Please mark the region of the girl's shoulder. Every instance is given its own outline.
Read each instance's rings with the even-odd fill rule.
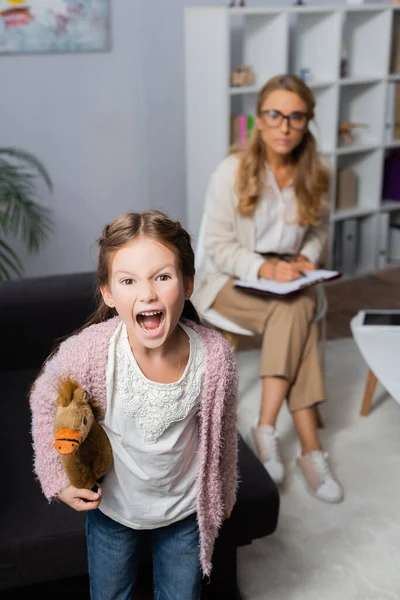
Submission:
[[[82,329],[77,332],[72,334],[61,342],[55,355],[58,360],[68,359],[69,360],[81,360],[89,355],[95,354],[99,356],[107,352],[109,342],[112,334],[120,322],[120,317],[114,317],[106,321],[91,325]]]
[[[234,356],[234,351],[231,345],[223,335],[218,331],[210,327],[195,323],[194,321],[187,320],[183,320],[184,324],[193,329],[199,336],[207,352],[212,354],[215,356],[222,356],[225,358]]]
[[[104,322],[93,324],[84,328],[73,334],[63,341],[60,347],[64,344],[79,345],[104,339],[110,338],[113,332],[120,322],[120,317],[114,317]]]

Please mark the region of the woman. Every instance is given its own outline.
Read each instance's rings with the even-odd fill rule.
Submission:
[[[287,399],[301,446],[297,460],[297,466],[309,490],[319,499],[326,502],[340,502],[343,497],[342,487],[332,474],[318,434],[315,406],[325,400],[325,392],[318,351],[318,334],[315,319],[316,298],[314,286],[287,298],[257,297],[235,289],[233,283],[234,278],[247,279],[266,278],[283,282],[294,280],[304,272],[316,268],[327,237],[327,198],[330,180],[329,170],[317,153],[315,139],[307,126],[314,116],[315,101],[312,92],[302,80],[293,75],[278,75],[269,80],[259,92],[256,109],[256,124],[246,147],[232,151],[218,166],[212,176],[206,196],[204,246],[205,256],[195,284],[194,302],[200,314],[211,307],[230,320],[263,336],[260,369],[262,381],[262,395],[258,425],[252,429],[254,444],[260,459],[276,483],[283,482],[285,471],[278,445],[275,423],[283,401]]]

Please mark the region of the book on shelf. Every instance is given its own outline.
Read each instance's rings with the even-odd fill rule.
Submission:
[[[243,146],[249,138],[255,123],[255,116],[248,114],[239,114],[231,116],[231,132],[230,139],[231,145],[238,145]]]
[[[272,280],[262,278],[255,280],[240,280],[236,279],[234,282],[235,287],[247,293],[259,295],[275,295],[286,296],[297,292],[305,288],[315,284],[340,278],[343,275],[338,271],[320,269],[306,272],[302,277],[290,282],[279,282]]]

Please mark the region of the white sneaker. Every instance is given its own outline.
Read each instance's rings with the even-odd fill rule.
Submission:
[[[260,425],[251,429],[257,455],[261,462],[275,483],[279,484],[284,480],[285,471],[278,444],[278,436],[274,427],[267,425]]]
[[[303,456],[300,452],[296,462],[298,469],[304,480],[309,491],[320,500],[329,503],[337,503],[343,501],[343,490],[339,482],[335,479],[330,470],[328,462],[328,453],[321,451],[313,451]]]

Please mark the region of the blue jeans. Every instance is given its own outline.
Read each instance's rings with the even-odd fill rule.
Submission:
[[[196,514],[191,515],[183,520],[164,527],[148,530],[135,530],[114,521],[97,509],[86,513],[86,530],[91,600],[133,600],[135,596],[137,574],[140,561],[142,544],[146,537],[150,537],[153,562],[153,576],[154,600],[200,600],[201,592],[201,573],[199,555],[199,533]]]

